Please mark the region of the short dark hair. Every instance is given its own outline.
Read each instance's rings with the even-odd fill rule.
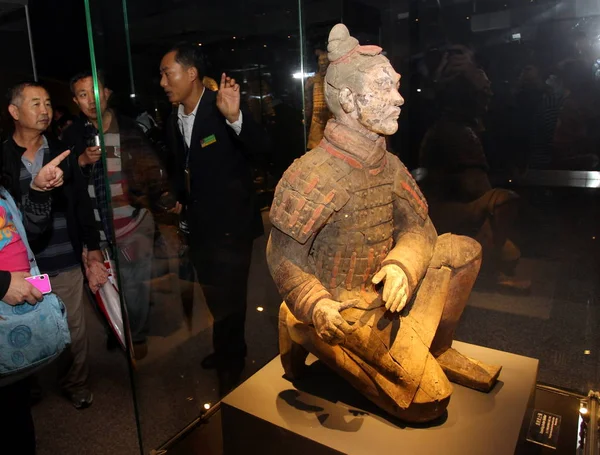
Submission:
[[[204,55],[197,45],[187,42],[179,42],[170,48],[168,52],[175,52],[175,61],[185,67],[195,67],[199,74],[199,80],[201,81],[206,75],[206,63]]]
[[[24,81],[15,85],[8,90],[6,97],[9,105],[12,104],[19,106],[22,100],[21,100],[23,93],[24,89],[28,87],[37,87],[42,88],[46,90],[43,85],[35,81]]]
[[[75,95],[74,87],[76,83],[84,79],[89,78],[93,78],[93,74],[91,70],[87,70],[78,73],[70,79],[70,88],[73,95]],[[104,72],[98,70],[97,75],[100,84],[104,87],[106,87]]]

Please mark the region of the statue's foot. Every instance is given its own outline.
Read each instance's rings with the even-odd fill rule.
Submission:
[[[528,293],[531,289],[531,279],[521,278],[514,276],[507,275],[503,273],[498,273],[496,279],[496,284],[503,289],[508,290],[515,292],[522,293]]]
[[[450,381],[477,390],[484,392],[488,392],[493,388],[496,383],[502,367],[500,366],[488,365],[477,360],[465,356],[451,347],[442,354],[437,357],[437,361]]]

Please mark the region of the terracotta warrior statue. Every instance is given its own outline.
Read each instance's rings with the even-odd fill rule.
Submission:
[[[315,52],[318,57],[318,72],[313,76],[307,79],[305,90],[305,117],[308,123],[307,126],[309,132],[307,146],[309,150],[317,146],[323,138],[325,127],[332,115],[326,103],[324,89],[325,77],[329,63],[327,52],[319,49]]]
[[[435,419],[444,413],[452,392],[450,380],[487,392],[493,387],[500,370],[463,356],[451,348],[454,332],[480,268],[481,248],[475,240],[449,234],[438,236],[428,216],[428,206],[417,185],[403,164],[385,149],[385,136],[396,133],[403,97],[398,93],[400,78],[378,46],[361,46],[344,25],[337,24],[330,33],[328,47],[330,64],[325,79],[326,101],[335,118],[327,123],[323,139],[318,146],[293,163],[283,176],[277,188],[270,216],[273,226],[267,249],[270,271],[283,298],[279,320],[281,358],[287,378],[294,379],[303,373],[308,352],[312,353],[385,411],[406,421],[423,422]]]

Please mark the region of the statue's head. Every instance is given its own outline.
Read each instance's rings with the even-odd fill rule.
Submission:
[[[399,92],[400,76],[393,68],[379,46],[361,46],[357,40],[349,34],[347,27],[339,23],[330,32],[328,46],[328,57],[330,62],[325,79],[325,95],[328,107],[338,121],[359,130],[363,129],[381,135],[391,135],[397,131],[400,107],[405,102]]]

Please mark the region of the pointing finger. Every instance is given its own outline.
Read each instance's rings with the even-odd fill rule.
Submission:
[[[70,150],[66,150],[47,164],[57,166],[65,159],[69,156],[71,152]]]

